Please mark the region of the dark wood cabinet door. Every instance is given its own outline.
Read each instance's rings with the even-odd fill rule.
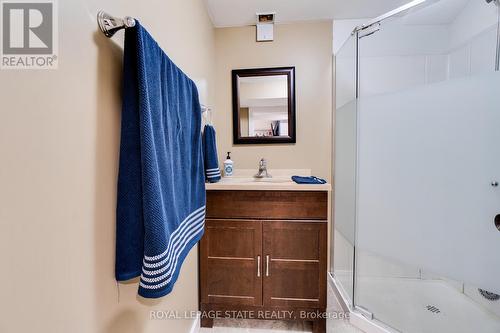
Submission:
[[[200,265],[201,299],[202,303],[262,306],[262,221],[240,220],[219,220],[207,219],[205,233],[200,243]]]
[[[263,259],[264,281],[263,300],[264,306],[274,307],[325,308],[326,304],[326,262],[327,222],[265,221],[263,225]]]

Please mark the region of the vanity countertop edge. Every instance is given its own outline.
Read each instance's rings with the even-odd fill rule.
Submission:
[[[206,183],[206,191],[219,190],[229,190],[236,191],[234,190],[249,191],[322,191],[331,192],[331,186],[329,183],[323,184],[298,184],[292,181],[288,182],[273,183],[257,182],[226,182],[222,179],[220,182],[214,183]]]

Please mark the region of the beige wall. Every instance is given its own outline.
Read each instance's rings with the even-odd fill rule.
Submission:
[[[311,169],[314,175],[330,179],[331,157],[332,76],[332,21],[275,25],[275,42],[255,43],[255,27],[222,28],[216,30],[216,62],[217,80],[216,105],[214,120],[216,127],[220,162],[225,159],[225,152],[230,151],[236,168],[257,168],[259,159],[264,156],[269,162],[268,168]],[[297,143],[293,145],[232,145],[232,137],[231,70],[235,69],[280,66],[296,66],[296,81]]]
[[[193,250],[186,260],[173,293],[157,301],[147,301],[136,296],[137,284],[121,285],[118,291],[114,277],[114,257],[116,184],[119,137],[121,69],[123,33],[109,40],[96,31],[95,15],[99,9],[104,9],[115,15],[131,15],[139,18],[175,62],[192,77],[205,82],[208,89],[206,105],[214,105],[214,30],[201,0],[138,1],[134,0],[59,0],[59,69],[54,71],[0,71],[0,229],[1,296],[0,301],[0,332],[48,332],[53,333],[136,332],[188,332],[192,322],[187,320],[159,321],[149,320],[149,310],[197,310],[197,251]]]
[[[239,93],[241,99],[251,99],[274,98],[287,98],[288,87],[287,84],[287,76],[282,75],[280,80],[264,81],[260,77],[258,81],[248,82],[239,82]]]
[[[242,137],[248,136],[249,132],[249,108],[240,108],[240,126],[241,136],[244,136]]]

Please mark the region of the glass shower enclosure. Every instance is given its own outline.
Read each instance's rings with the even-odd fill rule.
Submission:
[[[334,229],[332,233],[331,277],[349,308],[390,331],[417,333],[439,332],[444,333],[500,333],[500,75],[498,71],[500,42],[500,4],[498,0],[451,0],[429,1],[417,0],[357,28],[335,56],[336,97],[334,191]]]

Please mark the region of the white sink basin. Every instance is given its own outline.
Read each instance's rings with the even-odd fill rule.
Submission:
[[[324,184],[312,185],[304,184],[297,184],[291,180],[291,175],[310,175],[311,171],[307,169],[269,169],[268,172],[274,177],[268,178],[256,178],[252,177],[256,174],[256,169],[238,169],[232,177],[222,177],[220,181],[215,183],[206,183],[206,190],[242,190],[283,191],[319,191],[330,191],[330,184]]]
[[[289,178],[280,177],[272,178],[260,178],[234,177],[223,177],[221,180],[222,183],[246,184],[251,183],[289,183],[293,181]]]
[[[284,183],[291,182],[293,181],[289,178],[252,178],[253,182],[258,182],[275,183]]]

